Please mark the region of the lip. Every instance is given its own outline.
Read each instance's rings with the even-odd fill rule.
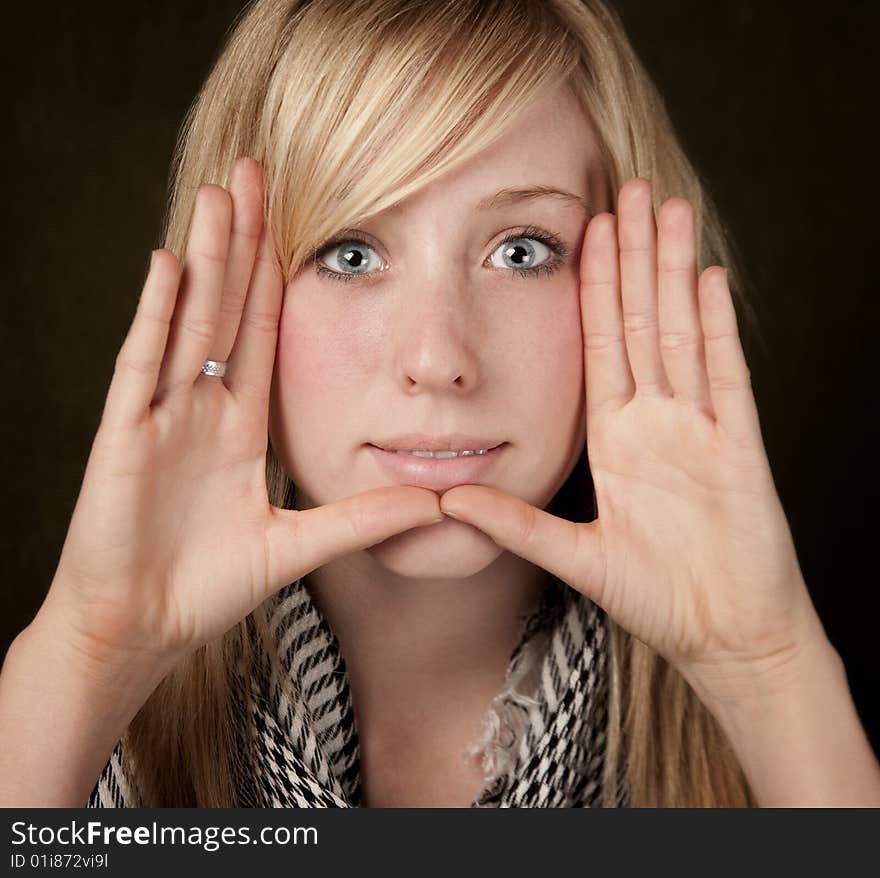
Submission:
[[[387,451],[407,450],[428,451],[458,451],[478,449],[490,449],[501,444],[500,440],[467,434],[459,433],[437,436],[436,434],[410,433],[383,440],[378,440],[369,444]]]
[[[489,472],[506,450],[508,443],[504,442],[483,455],[441,459],[425,458],[399,454],[394,451],[389,451],[369,443],[367,447],[382,468],[400,483],[441,492],[460,484],[477,484]],[[465,447],[480,448],[479,444]],[[454,449],[435,449],[439,450],[456,450]]]

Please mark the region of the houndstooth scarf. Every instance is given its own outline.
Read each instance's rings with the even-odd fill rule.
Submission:
[[[602,608],[554,577],[543,591],[537,610],[524,618],[521,636],[512,654],[503,687],[490,705],[483,739],[474,752],[482,753],[486,787],[471,807],[600,807],[607,713],[607,618]],[[347,672],[337,639],[303,583],[300,579],[279,590],[274,599],[271,626],[272,646],[280,664],[260,650],[261,659],[248,668],[238,666],[237,716],[246,717],[247,728],[241,729],[234,772],[240,807],[361,807],[359,748]],[[138,805],[137,781],[119,741],[89,797],[87,807],[133,807]],[[626,794],[622,787],[617,805],[625,804]]]

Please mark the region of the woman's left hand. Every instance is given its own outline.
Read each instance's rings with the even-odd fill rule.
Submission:
[[[581,255],[580,293],[585,369],[587,447],[599,517],[590,523],[570,523],[505,492],[485,486],[457,486],[442,494],[441,511],[480,529],[502,547],[546,569],[604,608],[613,620],[669,660],[705,698],[729,699],[756,682],[782,681],[802,650],[825,636],[801,573],[791,534],[770,470],[725,270],[715,265],[697,275],[693,210],[689,201],[674,197],[663,204],[655,226],[650,182],[635,177],[620,189],[617,215],[601,213],[589,222]]]

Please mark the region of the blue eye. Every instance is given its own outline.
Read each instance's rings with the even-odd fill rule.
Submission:
[[[560,255],[556,247],[542,235],[536,234],[528,235],[523,233],[505,239],[496,249],[492,255],[501,252],[503,260],[513,262],[513,265],[493,265],[497,268],[508,268],[514,270],[523,277],[533,277],[543,273],[550,274],[561,264],[553,261],[553,255]],[[542,247],[548,253],[543,258],[540,251]],[[536,249],[530,241],[538,243],[538,249]]]
[[[370,257],[364,255],[365,251],[375,252],[369,244],[362,240],[355,238],[351,238],[331,243],[320,250],[314,258],[317,273],[346,281],[358,276],[370,273],[369,267]],[[317,259],[327,254],[335,254],[334,258],[330,261],[341,268],[352,269],[351,273],[335,270],[324,265]]]
[[[501,271],[513,271],[525,278],[551,275],[565,262],[570,250],[557,236],[532,226],[507,237],[498,245],[490,258],[501,251],[503,261],[513,265],[491,263],[494,268]],[[371,270],[369,253],[375,253],[373,246],[356,235],[344,236],[340,235],[321,246],[308,261],[315,264],[315,273],[332,281],[347,282],[359,278],[367,278],[385,270],[388,266],[380,266]],[[321,259],[327,255],[331,257],[328,261],[343,270],[337,270],[324,264]],[[549,255],[542,258],[540,248],[547,250]],[[537,242],[539,247],[535,248],[531,241]]]

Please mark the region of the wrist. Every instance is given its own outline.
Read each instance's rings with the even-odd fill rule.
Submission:
[[[117,741],[124,735],[130,722],[152,691],[152,681],[138,670],[122,665],[115,680],[106,665],[99,669],[72,650],[63,630],[52,626],[45,614],[18,634],[7,652],[0,677],[0,805],[7,807],[83,807]]]
[[[74,704],[82,705],[95,720],[95,724],[106,728],[115,741],[124,733],[129,723],[161,679],[154,681],[147,669],[126,661],[120,656],[116,662],[95,657],[83,650],[69,630],[49,617],[38,613],[32,622],[19,633],[11,645],[4,664],[32,691],[46,694],[61,713],[71,710]]]
[[[880,807],[880,768],[861,723],[848,686],[844,662],[827,638],[818,638],[804,646],[784,668],[784,673],[753,678],[748,686],[730,689],[724,698],[710,697],[704,702],[719,723],[734,750],[760,807]]]
[[[805,602],[789,635],[747,657],[718,658],[712,661],[703,661],[678,668],[703,703],[722,724],[763,711],[768,703],[778,703],[780,698],[796,697],[814,687],[817,676],[827,679],[829,674],[845,682],[845,670],[841,657],[828,638],[823,625],[811,602]]]
[[[816,702],[829,687],[837,689],[847,686],[846,671],[840,655],[824,633],[801,643],[795,651],[777,664],[770,663],[762,668],[742,668],[738,674],[728,669],[719,672],[714,686],[698,685],[694,687],[698,695],[726,732],[732,736],[739,736],[747,729],[786,710],[793,711],[799,705]]]
[[[122,650],[80,632],[57,593],[51,591],[30,624],[18,634],[10,650],[16,649],[19,663],[27,664],[34,676],[56,675],[67,684],[71,691],[76,690],[110,726],[123,733],[130,720],[173,666],[172,660],[133,650]]]
[[[145,647],[129,633],[129,622],[119,622],[115,612],[97,610],[93,613],[83,609],[82,602],[76,598],[77,589],[69,580],[56,574],[46,597],[34,618],[22,634],[29,631],[29,639],[40,640],[44,645],[57,640],[58,648],[65,652],[72,669],[81,679],[91,681],[96,685],[117,688],[122,684],[135,689],[156,685],[174,666],[181,657]]]

